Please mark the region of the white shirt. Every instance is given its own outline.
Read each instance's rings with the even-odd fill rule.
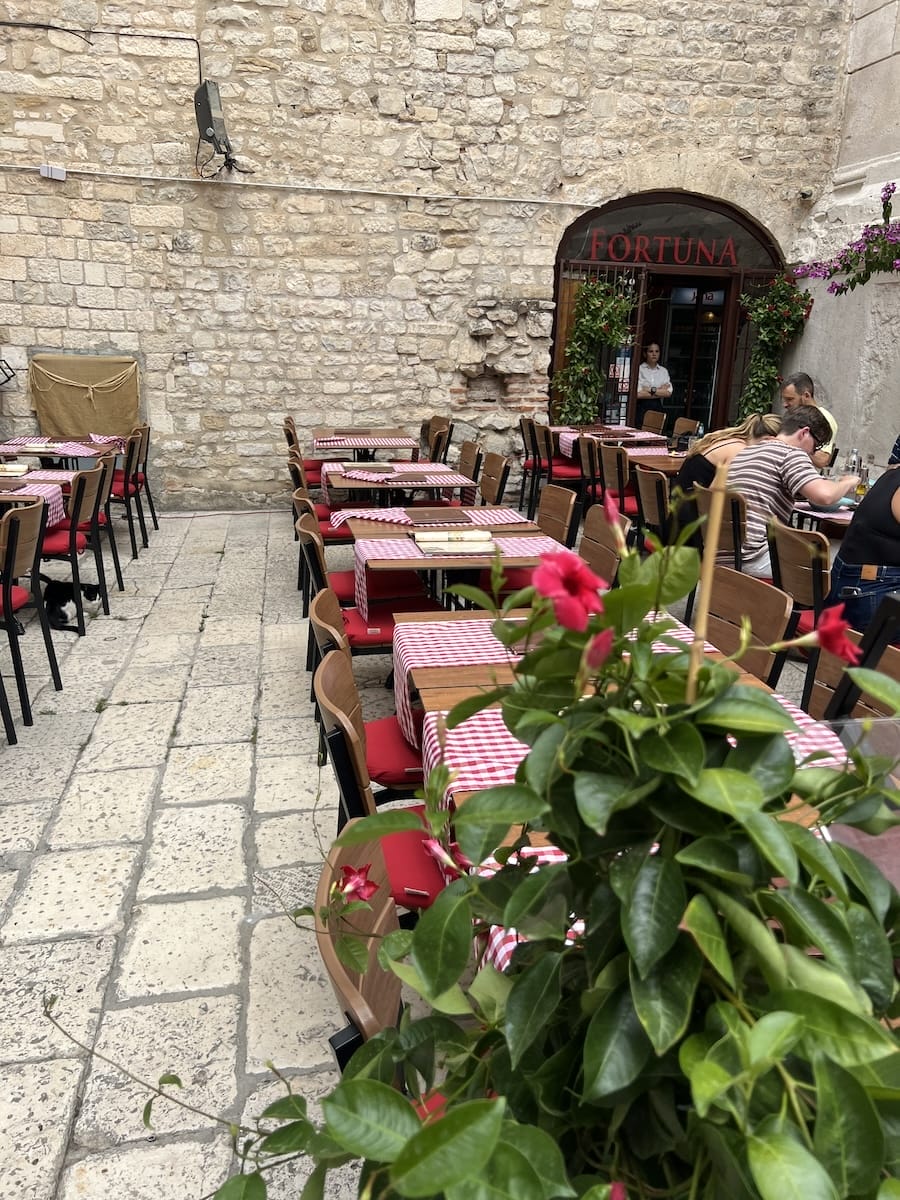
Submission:
[[[658,389],[662,386],[671,384],[669,373],[666,368],[660,365],[651,368],[646,362],[642,362],[639,367],[638,386],[638,392],[649,391],[651,387]]]

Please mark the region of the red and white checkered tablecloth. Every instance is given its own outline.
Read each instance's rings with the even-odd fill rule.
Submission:
[[[47,506],[47,514],[46,527],[49,528],[63,520],[66,514],[62,490],[59,484],[47,482],[29,482],[25,488],[8,493],[9,497],[18,501],[24,500],[31,496],[40,496],[45,502]]]
[[[655,442],[651,444],[642,444],[624,447],[629,458],[641,456],[661,456],[670,454],[667,442],[664,438],[661,442]]]
[[[335,511],[330,514],[330,523],[332,527],[337,528],[350,518],[356,518],[408,526],[414,524],[403,508],[395,507],[386,507],[384,508],[348,508]]]
[[[111,451],[118,453],[124,452],[125,439],[117,437],[104,438],[103,443],[93,444],[77,441],[64,441],[51,439],[39,436],[23,436],[9,439],[0,446],[0,455],[17,453],[32,447],[40,447],[33,452],[48,457],[54,456],[76,458],[94,458]]]
[[[459,792],[475,791],[512,782],[518,765],[528,752],[529,747],[514,737],[504,725],[501,709],[484,709],[472,716],[454,730],[444,729],[444,714],[430,712],[425,714],[422,733],[422,753],[425,778],[442,759],[457,775],[448,788],[447,799]],[[444,742],[443,753],[440,742],[442,729]]]
[[[30,471],[24,476],[25,481],[29,484],[33,482],[40,482],[57,483],[61,485],[64,483],[70,484],[77,472],[69,470],[51,469],[39,469]]]
[[[418,482],[408,485],[414,489],[446,485],[448,489],[470,484],[468,477],[461,475],[448,465],[423,460],[417,461],[400,461],[378,465],[394,468],[390,470],[361,470],[359,464],[339,461],[324,461],[321,469],[322,489],[325,502],[330,503],[328,494],[329,486],[329,475],[342,476],[359,481],[369,480],[375,483],[398,481],[398,487],[402,485],[399,478],[405,473],[423,474],[427,482]],[[339,490],[340,484],[336,479],[332,485]]]
[[[359,449],[402,448],[409,449],[418,447],[418,439],[412,436],[341,435],[313,438],[313,450],[338,448]]]
[[[358,539],[354,544],[354,596],[356,605],[364,619],[368,619],[368,600],[366,584],[366,566],[370,559],[397,560],[414,558],[422,560],[423,569],[427,569],[429,558],[411,538],[405,537],[372,539]],[[554,539],[545,535],[517,536],[494,537],[490,554],[485,556],[483,552],[473,554],[473,558],[490,557],[496,549],[500,551],[501,557],[537,557],[543,554],[564,549],[562,545]],[[452,553],[462,555],[467,553],[465,542],[460,542]]]
[[[492,619],[450,622],[406,622],[395,627],[393,643],[395,705],[401,729],[411,746],[419,748],[419,737],[413,716],[408,674],[416,667],[431,666],[460,666],[484,663],[515,663],[522,656],[508,649],[491,633]]]
[[[491,964],[499,971],[505,971],[509,965],[516,946],[527,939],[518,935],[516,929],[494,925],[485,936],[479,966]],[[525,847],[509,859],[510,864],[530,861],[534,863],[532,871],[546,865],[553,865],[565,862],[567,857],[564,852],[553,846]],[[477,874],[490,877],[500,869],[500,865],[493,857],[476,867]],[[582,920],[574,922],[567,935],[568,940],[573,941],[583,932],[584,925]]]
[[[624,438],[632,436],[640,435],[643,444],[641,449],[651,452],[647,447],[656,444],[669,446],[665,435],[654,434],[623,426],[612,429],[607,433],[600,435],[596,433],[584,433],[580,431],[568,429],[560,431],[558,440],[560,452],[563,456],[574,458],[578,437],[587,436],[599,440],[612,440],[618,437]],[[633,447],[633,452],[638,453],[638,447]]]

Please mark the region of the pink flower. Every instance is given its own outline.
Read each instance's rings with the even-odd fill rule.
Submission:
[[[338,890],[347,902],[355,900],[368,901],[378,889],[378,885],[368,880],[368,873],[372,865],[367,863],[364,867],[357,867],[346,865],[342,867],[342,880]]]
[[[614,632],[611,628],[602,631],[595,636],[590,643],[586,655],[586,661],[588,666],[594,669],[601,667],[610,654],[614,640]]]
[[[857,664],[862,656],[858,647],[845,636],[851,625],[843,618],[844,604],[823,608],[816,626],[815,634],[819,647],[835,655],[851,665]]]
[[[473,864],[459,849],[458,844],[454,842],[450,844],[449,850],[436,838],[423,839],[423,845],[427,852],[431,854],[449,877],[454,879],[458,878],[472,868]]]
[[[609,489],[605,489],[603,499],[603,507],[604,513],[607,523],[611,526],[619,526],[620,522],[620,512],[616,498],[612,494]]]
[[[625,1185],[622,1181],[612,1181],[610,1189],[609,1200],[627,1200],[627,1193]]]
[[[590,614],[603,611],[603,604],[599,594],[599,589],[606,589],[608,585],[591,571],[581,558],[568,549],[542,555],[540,566],[535,570],[532,581],[538,593],[552,601],[555,615],[560,625],[579,632],[585,632]]]

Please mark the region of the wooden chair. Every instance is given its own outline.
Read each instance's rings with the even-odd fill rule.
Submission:
[[[524,509],[527,492],[530,496],[530,489],[535,466],[535,461],[533,452],[534,442],[533,428],[535,423],[533,419],[524,415],[519,418],[519,427],[523,445],[523,457],[521,465],[521,481],[518,506],[520,510]]]
[[[665,428],[668,414],[661,411],[650,410],[644,415],[641,427],[642,431],[662,434]]]
[[[862,657],[857,665],[863,668],[882,671],[900,682],[900,600],[900,589],[886,596],[881,602],[872,620],[858,642]],[[844,671],[824,712],[826,720],[841,719],[851,714],[854,706],[860,702],[861,694],[860,689]],[[867,698],[867,702],[881,715],[893,715],[890,711],[884,712],[874,698]]]
[[[124,455],[124,467],[115,471],[109,497],[110,504],[120,504],[124,507],[129,530],[133,559],[138,559],[138,551],[135,527],[135,517],[140,528],[142,545],[146,548],[149,544],[140,493],[140,488],[135,477],[137,473],[142,440],[140,433],[132,433],[127,440]]]
[[[40,585],[39,570],[47,507],[42,499],[34,501],[9,507],[0,520],[0,618],[7,634],[23,719],[25,725],[33,725],[33,720],[19,640],[25,631],[15,614],[32,606],[37,613],[55,691],[62,690],[62,684]],[[0,681],[0,710],[8,743],[15,744],[17,740],[5,692]],[[29,579],[28,588],[18,585],[18,579]]]
[[[581,498],[586,513],[592,505],[602,500],[603,490],[599,444],[594,437],[582,436],[577,439],[577,454],[582,476]]]
[[[697,434],[699,427],[699,421],[684,417],[680,417],[675,420],[672,433],[672,437],[677,441],[680,437],[689,437]]]
[[[528,496],[527,517],[532,520],[536,511],[540,490],[549,471],[549,463],[544,454],[543,443],[538,430],[538,423],[532,420],[527,428],[530,441],[531,476]]]
[[[568,488],[552,485],[545,486],[542,490],[536,519],[536,523],[543,533],[570,547],[574,544],[580,520],[581,506],[576,494]]]
[[[740,646],[743,617],[749,616],[752,620],[753,636],[749,648],[740,660],[741,667],[761,679],[768,681],[775,659],[775,654],[767,649],[768,645],[783,639],[792,608],[792,598],[781,590],[764,581],[723,566],[715,565],[711,591],[707,637],[709,642],[726,655],[734,654]]]
[[[483,462],[484,454],[480,444],[466,439],[461,445],[457,469],[461,473],[477,483]]]
[[[639,525],[642,531],[648,529],[657,535],[664,544],[668,542],[671,529],[671,515],[669,511],[669,482],[666,474],[639,466],[634,473],[638,491]]]
[[[103,486],[107,473],[105,467],[98,463],[92,470],[77,472],[73,477],[67,504],[67,518],[44,532],[40,555],[41,559],[68,562],[71,572],[78,636],[85,636],[86,632],[78,557],[88,548],[88,537],[91,536],[94,560],[104,612],[110,612],[99,531],[99,515]]]
[[[585,516],[581,539],[578,548],[578,554],[595,573],[613,586],[615,582],[621,560],[621,554],[615,537],[601,506],[597,505],[589,509]],[[620,514],[620,527],[626,541],[630,533],[632,524],[629,518]]]
[[[445,426],[433,427],[429,438],[427,458],[431,461],[437,463],[446,463],[450,444],[454,427],[453,423],[449,422]]]
[[[621,512],[625,515],[635,518],[639,517],[639,508],[635,488],[630,479],[630,465],[627,453],[624,448],[600,442],[600,460],[603,479],[604,494],[608,491],[616,501]]]
[[[103,472],[96,511],[96,515],[79,523],[78,531],[87,537],[87,547],[93,551],[95,558],[101,551],[102,536],[105,531],[107,537],[119,592],[124,591],[124,584],[110,508],[110,496],[115,467],[115,454],[107,454],[98,459],[96,465],[102,468]],[[108,590],[104,587],[101,592],[104,613],[109,615]],[[53,528],[57,531],[69,529],[71,524],[70,518],[66,517]],[[101,560],[98,572],[98,580],[101,576],[103,565]]]
[[[503,499],[510,471],[510,460],[495,452],[487,452],[484,457],[484,462],[479,487],[482,505],[500,505]]]
[[[718,555],[731,555],[735,571],[742,571],[742,550],[746,537],[746,501],[741,493],[726,490],[725,497],[725,507],[719,536]],[[692,494],[696,502],[698,515],[708,521],[712,498],[712,490],[696,484]],[[700,526],[700,536],[702,542],[705,525]]]
[[[546,463],[546,485],[559,485],[574,488],[580,500],[583,479],[580,463],[554,452],[552,432],[548,425],[536,424],[535,429],[540,451],[541,462]]]
[[[136,425],[131,434],[139,433],[141,437],[141,442],[135,478],[139,491],[146,496],[154,529],[158,530],[159,526],[150,484],[148,470],[150,447],[150,424]]]
[[[813,531],[799,531],[772,520],[767,528],[773,579],[774,584],[792,596],[793,608],[786,633],[786,639],[812,631],[824,606],[824,601],[830,590],[830,549],[828,539],[821,533]],[[816,670],[818,649],[808,651],[808,662],[800,707],[807,708]],[[772,687],[776,685],[787,657],[785,650],[777,656],[770,680]]]
[[[401,1007],[401,983],[399,977],[378,964],[378,951],[383,939],[400,927],[381,842],[376,839],[369,842],[347,846],[332,846],[319,877],[315,901],[315,926],[318,949],[341,1011],[347,1019],[347,1025],[328,1039],[342,1073],[357,1048],[380,1031],[397,1023]],[[331,915],[325,924],[320,916],[331,908],[334,888],[342,885],[344,867],[368,865],[368,880],[378,887],[365,908],[359,908],[344,919]],[[335,942],[344,933],[364,938],[367,965],[362,972],[354,972],[338,955]]]

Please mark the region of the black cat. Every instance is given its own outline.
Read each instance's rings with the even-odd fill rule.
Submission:
[[[50,626],[57,630],[78,633],[77,625],[71,623],[77,619],[77,609],[73,582],[69,580],[56,580],[42,574],[38,577],[44,585],[43,594],[44,602]],[[100,590],[98,584],[84,583],[80,585],[83,600],[89,605],[98,605],[100,598]]]

